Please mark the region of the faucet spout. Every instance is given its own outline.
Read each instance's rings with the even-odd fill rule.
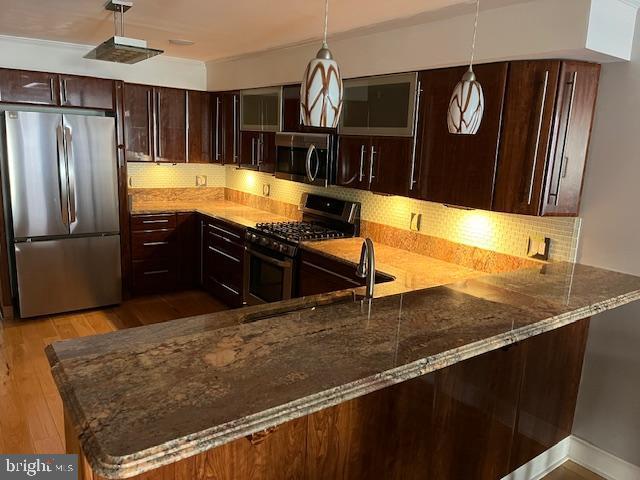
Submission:
[[[373,298],[375,282],[375,254],[373,242],[370,238],[366,238],[363,242],[360,260],[356,270],[356,275],[361,278],[366,278],[366,298],[370,299]]]

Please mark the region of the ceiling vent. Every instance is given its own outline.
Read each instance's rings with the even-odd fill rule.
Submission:
[[[133,6],[133,2],[124,0],[111,0],[105,5],[105,9],[113,12],[114,20],[115,35],[98,46],[84,56],[84,58],[100,60],[119,63],[134,64],[163,53],[163,50],[152,49],[147,47],[147,41],[124,37],[124,13]]]

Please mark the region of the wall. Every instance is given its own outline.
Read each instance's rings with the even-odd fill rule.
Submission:
[[[129,162],[127,164],[127,171],[129,179],[129,186],[135,188],[183,188],[196,187],[196,176],[206,176],[207,187],[225,187],[225,167],[219,165],[207,164],[164,164]]]
[[[0,67],[84,75],[117,79],[131,82],[200,90],[206,90],[206,68],[203,62],[183,59],[161,55],[133,65],[120,64],[82,58],[94,47],[67,43],[10,37],[0,35]]]
[[[640,200],[640,139],[637,113],[640,109],[640,18],[637,18],[633,58],[630,63],[603,66],[596,116],[584,190],[582,211],[583,223],[581,246],[578,259],[582,263],[640,275],[640,224],[637,211]],[[640,467],[640,305],[636,303],[614,311],[599,315],[592,321],[574,427],[574,434],[600,448]]]
[[[303,192],[307,191],[350,200],[362,202],[362,219],[409,230],[412,212],[423,214],[420,233],[445,239],[455,242],[517,256],[526,256],[529,235],[534,233],[552,238],[551,256],[555,260],[570,260],[575,258],[577,241],[581,220],[572,218],[539,218],[516,215],[501,214],[476,210],[464,210],[447,207],[439,204],[394,196],[384,196],[358,190],[339,187],[331,187],[327,189],[277,179],[269,175],[227,167],[226,174],[226,187],[262,196],[264,183],[270,185],[271,198],[295,205],[299,204]]]
[[[484,62],[520,58],[572,58],[606,62],[614,57],[629,59],[633,27],[626,19],[636,10],[624,0],[535,0],[482,10],[480,20],[478,38],[477,61]],[[416,70],[468,63],[473,23],[472,5],[466,13],[455,12],[454,17],[440,16],[417,17],[363,31],[334,36],[329,39],[329,45],[340,66],[343,77],[349,77]],[[319,41],[221,61],[207,62],[207,82],[209,90],[223,90],[299,82],[306,65],[319,48]]]

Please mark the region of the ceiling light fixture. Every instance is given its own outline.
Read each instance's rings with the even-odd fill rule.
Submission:
[[[342,109],[343,91],[343,85],[338,65],[332,56],[327,44],[328,12],[328,0],[325,0],[325,11],[323,43],[315,58],[310,61],[305,71],[301,87],[301,111],[302,121],[305,126],[336,128]]]
[[[476,134],[480,126],[482,120],[484,108],[484,97],[482,88],[480,84],[477,80],[473,69],[473,65],[475,54],[480,0],[476,0],[476,9],[471,54],[471,58],[469,68],[455,88],[450,100],[447,118],[448,129],[451,134],[464,134],[471,135]]]
[[[113,12],[114,20],[115,35],[98,46],[84,56],[84,58],[100,60],[119,63],[132,64],[139,62],[163,53],[163,50],[152,49],[147,47],[147,41],[124,37],[124,13],[133,6],[133,2],[125,0],[111,0],[105,5],[105,9]]]

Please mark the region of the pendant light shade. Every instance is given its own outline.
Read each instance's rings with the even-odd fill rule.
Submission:
[[[469,68],[455,88],[450,99],[447,118],[448,129],[450,133],[455,134],[473,135],[477,133],[481,123],[484,111],[484,96],[482,88],[480,84],[477,80],[473,69],[479,12],[479,0],[476,0],[476,10],[470,63]]]
[[[343,86],[338,65],[328,48],[326,41],[328,18],[328,0],[325,0],[325,14],[324,39],[322,47],[317,54],[309,63],[305,71],[301,87],[301,115],[304,126],[337,128],[342,109],[343,91]]]

